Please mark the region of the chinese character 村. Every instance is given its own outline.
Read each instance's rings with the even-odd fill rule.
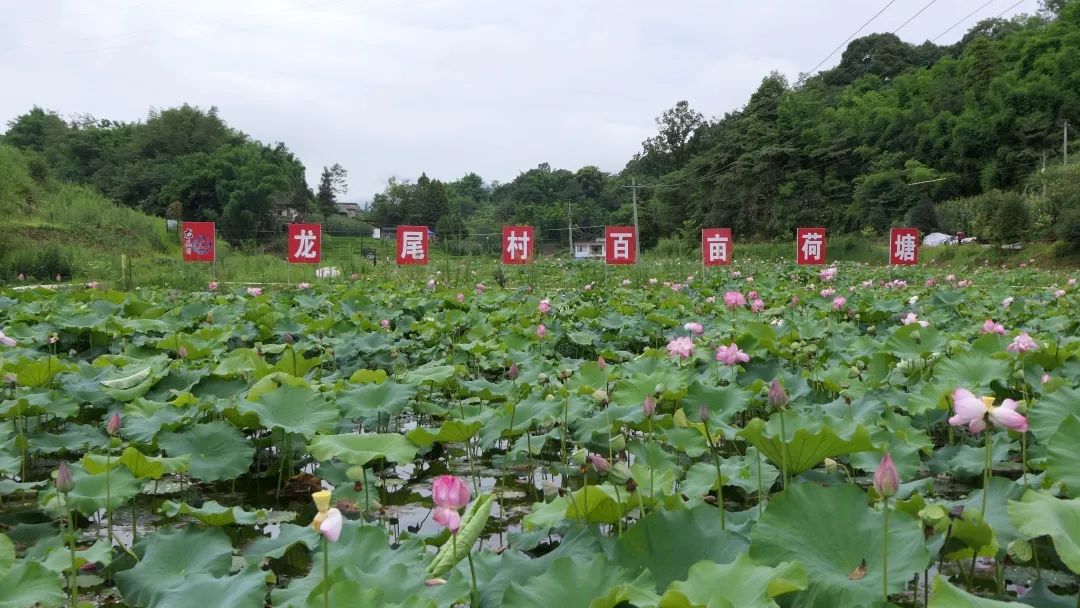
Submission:
[[[406,231],[402,234],[401,245],[401,258],[411,258],[414,260],[423,260],[425,256],[423,245],[423,233],[416,231]]]
[[[810,232],[803,235],[803,242],[801,248],[804,258],[808,259],[817,260],[821,260],[821,248],[823,237],[821,233],[814,232]]]
[[[528,233],[524,232],[520,235],[515,231],[511,231],[507,237],[507,254],[511,260],[528,259],[528,244],[530,239]],[[520,252],[520,258],[518,255]]]
[[[314,247],[316,238],[312,229],[300,230],[298,234],[294,237],[298,242],[294,257],[299,258],[312,259],[316,257],[316,252]]]

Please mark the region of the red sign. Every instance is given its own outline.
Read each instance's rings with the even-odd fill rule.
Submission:
[[[916,265],[918,262],[919,242],[920,236],[919,230],[915,228],[893,228],[890,232],[890,264],[895,265]]]
[[[321,226],[317,224],[288,224],[288,263],[318,263],[321,259]]]
[[[533,261],[535,246],[534,226],[504,226],[502,230],[502,264],[525,264]]]
[[[730,228],[706,228],[702,230],[702,258],[705,266],[727,265],[731,263],[731,257],[732,241]]]
[[[607,226],[605,230],[605,254],[607,264],[634,264],[636,260],[636,234],[634,228],[626,226]]]
[[[797,228],[797,263],[800,265],[821,265],[825,264],[826,258],[826,230],[823,228]]]
[[[397,265],[427,265],[429,258],[429,230],[427,226],[398,226],[396,236]]]
[[[183,251],[183,261],[188,262],[213,262],[215,258],[215,222],[182,222],[181,227]]]

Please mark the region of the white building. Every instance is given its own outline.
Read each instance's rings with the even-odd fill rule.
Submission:
[[[605,245],[604,241],[583,241],[574,243],[573,255],[575,259],[584,259],[605,258]]]

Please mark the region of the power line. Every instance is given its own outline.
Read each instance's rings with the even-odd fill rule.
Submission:
[[[834,49],[813,68],[806,73],[811,76],[822,65],[838,51],[842,48],[857,35],[868,25],[879,16],[895,2],[895,0],[891,0],[872,17],[868,20],[853,33]]]

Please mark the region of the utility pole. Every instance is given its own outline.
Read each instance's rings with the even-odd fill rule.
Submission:
[[[571,204],[569,200],[567,201],[568,217],[568,235],[570,251],[572,260],[575,256],[574,249],[572,227]]]
[[[1042,184],[1042,194],[1044,198],[1046,195],[1046,180],[1045,175],[1047,156],[1046,150],[1043,150],[1042,155],[1042,169],[1040,173]]]
[[[1063,142],[1063,165],[1067,165],[1067,157],[1068,153],[1067,149],[1068,143],[1068,132],[1069,124],[1067,120],[1064,121]]]
[[[638,221],[637,199],[636,186],[636,178],[632,178],[632,182],[631,186],[632,192],[632,210],[635,235],[634,241],[635,243],[635,259],[640,257],[640,242],[641,240]]]

